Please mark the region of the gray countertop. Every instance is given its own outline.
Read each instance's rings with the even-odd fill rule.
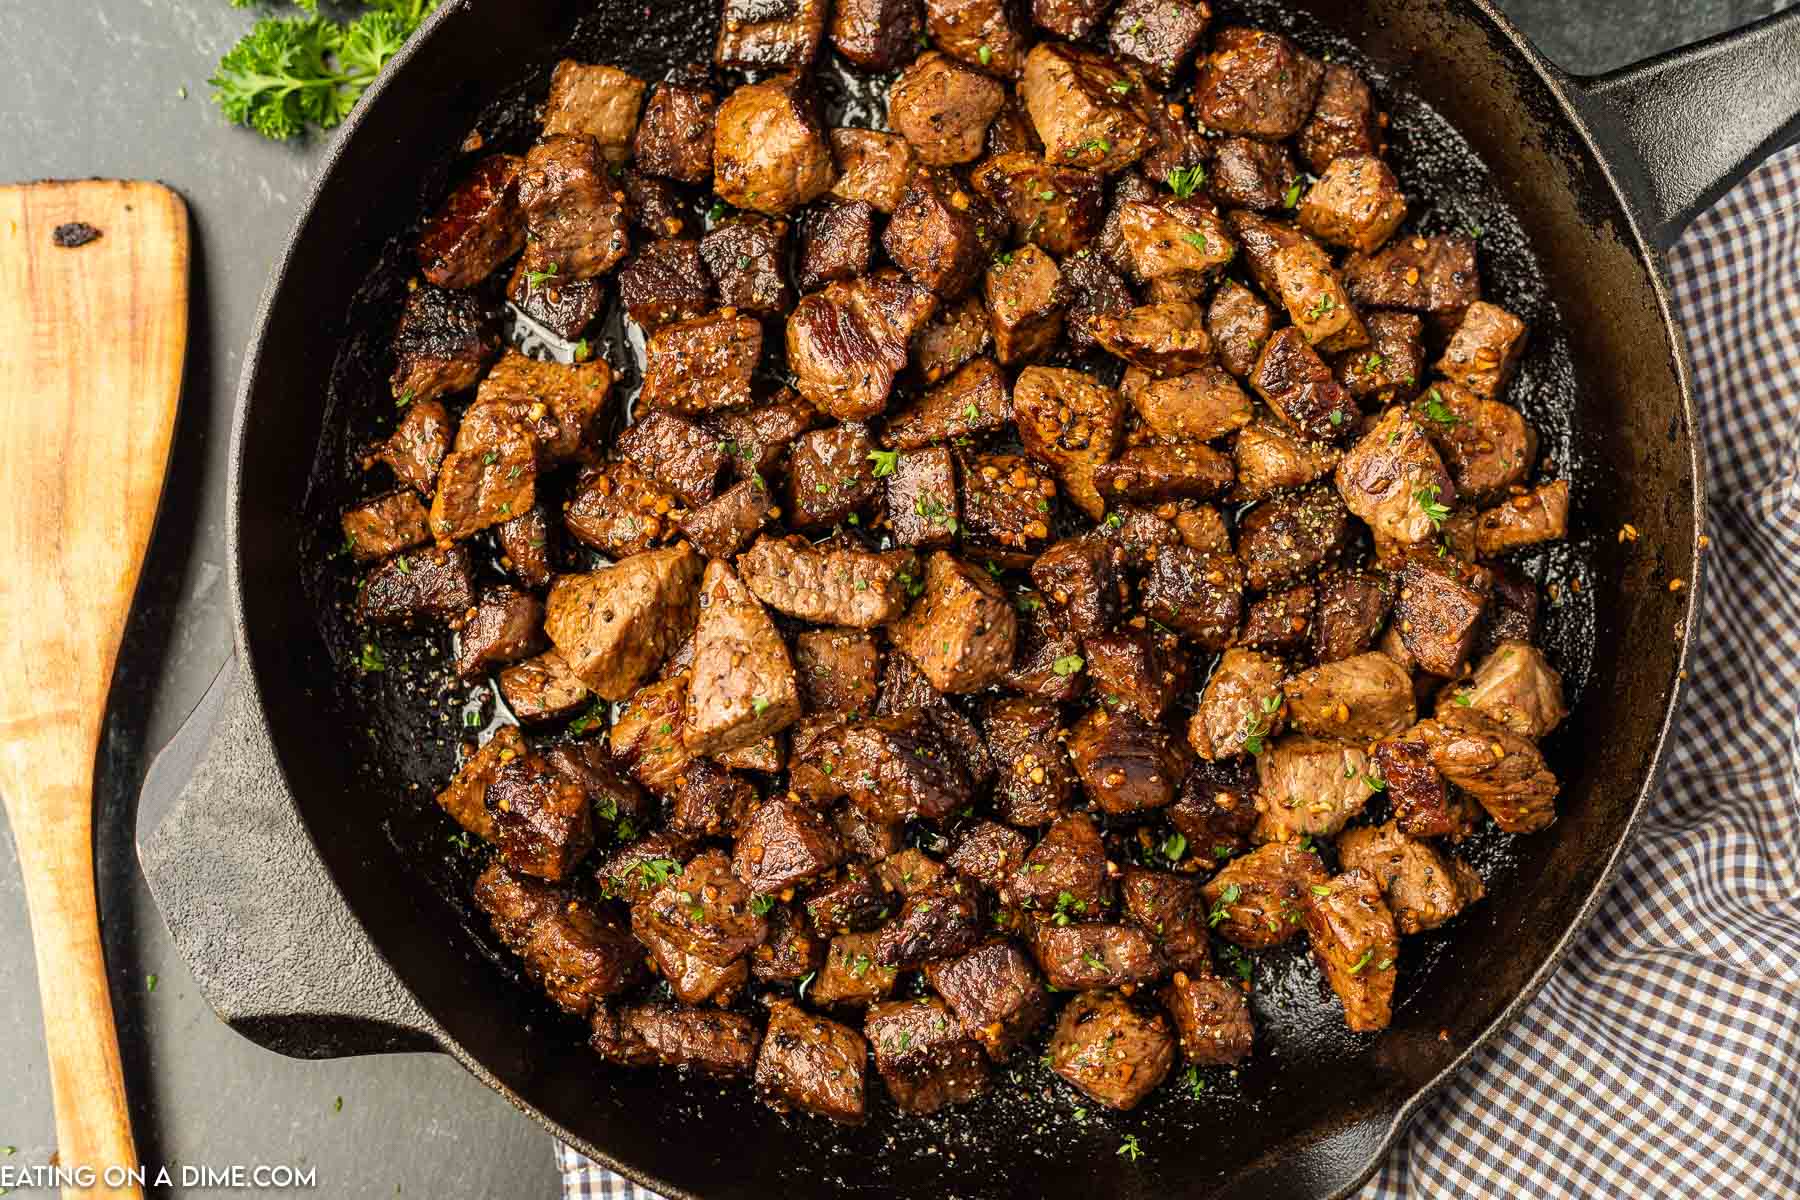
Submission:
[[[287,1060],[243,1041],[216,1021],[182,965],[137,870],[132,841],[135,799],[145,764],[195,704],[230,649],[223,565],[225,455],[233,393],[258,299],[320,158],[321,141],[276,146],[225,124],[205,96],[211,67],[252,19],[223,0],[3,0],[0,14],[0,181],[97,176],[162,179],[181,191],[193,210],[195,241],[193,330],[182,418],[164,510],[130,636],[119,665],[99,787],[99,869],[107,946],[140,1150],[148,1163],[316,1166],[319,1192],[332,1196],[544,1197],[556,1194],[549,1137],[447,1059],[426,1054],[319,1063]],[[1599,72],[1722,31],[1784,7],[1784,0],[1498,0],[1554,61],[1575,72]],[[0,1095],[0,1143],[18,1148],[9,1162],[45,1162],[56,1147],[27,922],[12,839],[0,839],[0,1049],[10,1085]]]

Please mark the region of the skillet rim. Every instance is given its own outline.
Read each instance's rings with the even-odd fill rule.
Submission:
[[[1410,1121],[1470,1060],[1516,1020],[1566,958],[1610,892],[1651,796],[1666,774],[1670,734],[1679,711],[1704,588],[1705,558],[1698,543],[1706,528],[1707,484],[1696,416],[1692,367],[1685,338],[1675,316],[1664,258],[1644,233],[1639,199],[1629,191],[1579,103],[1582,82],[1548,60],[1490,0],[1458,0],[1473,18],[1487,23],[1548,91],[1558,115],[1604,180],[1624,220],[1626,243],[1644,267],[1675,370],[1677,398],[1686,436],[1694,511],[1689,550],[1692,568],[1682,613],[1682,633],[1649,767],[1620,832],[1574,917],[1566,924],[1549,953],[1509,1001],[1438,1073],[1417,1088],[1397,1110],[1350,1182],[1331,1194],[1331,1200],[1343,1200],[1373,1176]],[[260,299],[235,398],[228,447],[226,555],[235,655],[249,666],[248,679],[264,712],[270,712],[245,613],[241,533],[248,414],[253,396],[259,389],[272,313],[296,265],[298,247],[308,238],[320,201],[370,112],[403,82],[413,58],[453,20],[485,0],[444,0],[380,73],[331,140]],[[603,1148],[563,1127],[514,1091],[468,1051],[413,997],[426,1036],[479,1080],[564,1143],[611,1170],[671,1200],[705,1200],[701,1196],[618,1160]],[[411,991],[344,893],[329,865],[322,873],[368,945],[409,995]],[[302,814],[299,822],[323,863],[328,863],[310,822]],[[299,807],[277,750],[274,755],[290,805]]]

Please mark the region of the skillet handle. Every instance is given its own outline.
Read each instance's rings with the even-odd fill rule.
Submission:
[[[439,1029],[373,948],[318,855],[288,796],[254,687],[229,659],[177,735],[155,758],[141,792],[137,829],[138,858],[169,930],[210,1006],[234,1030],[266,1048],[300,1059],[441,1049]]]
[[[1666,250],[1696,215],[1705,210],[1767,156],[1800,135],[1800,7],[1794,7],[1740,29],[1606,74],[1569,80],[1576,105],[1606,145],[1628,191],[1638,198],[1640,220],[1648,238]]]

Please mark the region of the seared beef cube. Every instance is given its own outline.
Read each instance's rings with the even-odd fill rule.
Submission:
[[[867,203],[880,213],[891,214],[898,205],[917,165],[917,157],[909,142],[896,134],[853,128],[835,128],[830,131],[830,142],[839,175],[830,192],[842,200]]]
[[[1344,1004],[1347,1027],[1356,1032],[1372,1032],[1386,1028],[1390,1022],[1398,944],[1394,919],[1375,880],[1365,871],[1352,869],[1332,879],[1322,890],[1310,893],[1305,902],[1305,920],[1312,949],[1330,986]]]
[[[928,390],[921,399],[894,414],[887,420],[882,440],[887,445],[909,451],[1002,428],[1012,416],[1006,377],[992,359],[976,358],[944,382]]]
[[[837,0],[831,23],[831,38],[839,54],[856,65],[874,71],[889,71],[901,65],[916,49],[923,27],[921,0]]]
[[[720,314],[666,324],[649,336],[646,343],[643,387],[638,401],[640,410],[663,409],[689,414],[749,404],[751,397],[750,380],[762,352],[762,327],[754,318]]]
[[[1256,761],[1260,794],[1256,802],[1260,817],[1252,837],[1258,841],[1297,841],[1307,836],[1333,836],[1364,808],[1378,782],[1369,773],[1369,759],[1361,746],[1295,734],[1276,741]]]
[[[1503,831],[1514,833],[1535,832],[1555,822],[1554,801],[1561,788],[1556,778],[1547,768],[1541,752],[1528,740],[1469,708],[1450,705],[1433,720],[1421,721],[1407,736],[1427,744],[1433,766],[1452,784],[1472,794]]]
[[[1352,430],[1360,415],[1353,399],[1296,327],[1286,327],[1273,335],[1263,350],[1251,378],[1252,385],[1277,415],[1305,437],[1329,442],[1337,440]]]
[[[981,455],[962,461],[963,505],[963,531],[973,540],[1028,553],[1039,551],[1049,537],[1049,527],[1056,490],[1054,480],[1028,459],[1015,455]]]
[[[1323,737],[1368,741],[1407,729],[1417,717],[1410,673],[1385,654],[1373,650],[1303,671],[1285,684],[1290,721],[1296,729]]]
[[[792,785],[799,794],[813,800],[827,800],[845,794],[871,819],[884,824],[914,817],[938,819],[967,804],[974,790],[965,767],[946,748],[940,725],[931,710],[922,710],[839,725],[800,751]]]
[[[853,279],[868,272],[873,252],[873,207],[864,201],[829,202],[822,201],[806,211],[801,220],[797,283],[802,291],[813,291],[832,281]]]
[[[979,1097],[988,1086],[987,1066],[980,1047],[964,1033],[953,1013],[941,1000],[922,998],[876,1004],[868,1010],[864,1032],[874,1054],[876,1066],[901,1112],[923,1116]]]
[[[1179,375],[1198,370],[1212,358],[1211,342],[1202,324],[1201,310],[1190,303],[1172,303],[1138,307],[1123,313],[1097,316],[1090,325],[1094,338],[1105,349],[1135,366],[1156,376]]]
[[[1154,147],[1137,166],[1151,180],[1180,182],[1183,190],[1187,189],[1186,179],[1192,178],[1197,184],[1204,172],[1204,164],[1210,152],[1208,137],[1190,122],[1185,105],[1160,99],[1151,94],[1148,109]]]
[[[1221,203],[1231,207],[1270,212],[1293,207],[1290,198],[1300,184],[1300,174],[1285,147],[1244,137],[1232,137],[1219,140],[1213,148],[1213,158],[1207,182],[1210,193]]]
[[[571,716],[587,705],[590,695],[588,688],[571,672],[561,656],[552,650],[501,670],[498,679],[500,690],[508,708],[519,721],[526,724],[550,722]]]
[[[726,966],[763,941],[767,933],[767,920],[753,910],[751,892],[731,874],[731,865],[723,851],[713,850],[692,859],[680,874],[667,880],[656,892],[632,905],[633,932],[647,932],[687,953],[719,966]]]
[[[1329,444],[1308,439],[1283,423],[1264,419],[1242,428],[1232,449],[1236,464],[1236,484],[1232,492],[1232,499],[1256,500],[1304,486],[1329,474],[1341,459],[1341,452]]]
[[[1089,250],[1084,250],[1063,261],[1063,278],[1071,298],[1065,317],[1065,329],[1071,348],[1077,352],[1087,352],[1100,347],[1093,333],[1093,322],[1102,316],[1122,314],[1135,306],[1135,298],[1127,284],[1102,256]]]
[[[1110,924],[1050,924],[1039,924],[1030,931],[1030,948],[1049,985],[1064,991],[1087,991],[1145,984],[1159,977],[1167,967],[1148,933],[1134,926]]]
[[[1104,517],[1106,505],[1094,482],[1096,467],[1110,459],[1120,442],[1125,405],[1118,393],[1100,384],[1083,372],[1032,366],[1021,372],[1013,389],[1014,412],[1021,442],[1027,452],[1055,469],[1069,498],[1094,521]]]
[[[925,0],[930,39],[939,50],[1001,78],[1016,78],[1020,72],[1029,43],[1028,31],[1018,11],[1015,0]]]
[[[1371,397],[1380,404],[1409,399],[1416,393],[1417,382],[1424,374],[1423,322],[1417,315],[1398,312],[1373,312],[1364,318],[1371,344],[1369,348],[1350,352],[1337,360],[1336,371],[1340,383],[1357,398]]]
[[[608,854],[595,870],[595,878],[604,896],[634,902],[648,898],[671,877],[679,874],[685,861],[692,857],[693,847],[689,841],[667,832],[658,832],[642,838]]]
[[[1367,254],[1373,254],[1395,231],[1405,219],[1407,206],[1394,174],[1382,160],[1371,155],[1349,154],[1336,157],[1300,203],[1297,216],[1300,227],[1324,242]]]
[[[936,309],[936,297],[924,286],[889,268],[868,276],[828,285],[823,291],[804,297],[786,323],[787,356],[801,394],[822,411],[843,420],[865,419],[884,411],[896,377],[908,360],[908,341]]]
[[[1002,242],[1006,218],[947,171],[923,166],[915,172],[883,235],[883,246],[889,255],[915,282],[944,298],[953,298],[970,289]]]
[[[522,959],[528,974],[540,984],[559,1007],[573,1015],[586,1016],[602,998],[633,988],[643,976],[642,954],[629,929],[609,911],[593,908],[552,884],[513,872],[497,860],[486,868],[474,887],[474,904],[488,915],[500,942]]]
[[[1436,367],[1442,375],[1481,397],[1491,399],[1502,393],[1511,378],[1524,348],[1527,330],[1523,321],[1497,306],[1477,301],[1471,304]]]
[[[1037,25],[1063,39],[1073,41],[1084,39],[1098,27],[1113,0],[1031,0],[1032,19]]]
[[[1014,696],[992,700],[984,709],[983,726],[999,772],[993,796],[996,813],[1007,823],[1020,826],[1046,825],[1062,814],[1073,798],[1077,781],[1065,748],[1057,736],[1062,721],[1055,705]]]
[[[1160,1012],[1142,1012],[1117,993],[1088,992],[1075,996],[1063,1009],[1048,1048],[1050,1069],[1090,1098],[1120,1112],[1132,1109],[1166,1078],[1175,1059],[1176,1043],[1167,1018]]]
[[[1569,483],[1565,480],[1558,480],[1517,495],[1479,513],[1476,528],[1476,550],[1483,557],[1497,555],[1521,547],[1563,538],[1566,534],[1569,505]]]
[[[1199,882],[1192,877],[1137,867],[1126,867],[1121,881],[1120,894],[1126,913],[1153,938],[1163,960],[1175,969],[1203,974],[1210,972],[1207,930],[1207,909],[1200,892]]]
[[[1031,121],[1028,111],[1016,90],[1009,90],[1001,109],[988,129],[987,148],[988,160],[1012,154],[1023,154],[1041,158],[1044,147]]]
[[[700,586],[699,619],[695,633],[690,685],[682,735],[686,748],[695,755],[711,755],[753,744],[790,725],[801,713],[794,668],[786,644],[766,612],[726,562],[716,559],[708,563]]]
[[[1225,281],[1215,294],[1207,313],[1207,329],[1221,365],[1233,375],[1243,379],[1251,374],[1272,331],[1273,323],[1270,309],[1247,288],[1233,281]]]
[[[809,930],[794,905],[774,904],[768,914],[769,932],[765,941],[750,952],[751,976],[760,983],[789,983],[798,984],[822,969],[828,940],[817,936]]]
[[[392,340],[396,366],[390,381],[395,400],[416,406],[473,387],[501,349],[502,342],[498,315],[472,293],[424,285],[410,290]]]
[[[479,386],[476,405],[465,415],[454,445],[457,451],[482,450],[494,424],[516,423],[528,429],[537,440],[537,461],[544,466],[566,461],[579,456],[591,426],[605,406],[613,378],[610,366],[602,360],[573,364],[539,361],[511,350],[502,356]]]
[[[1399,594],[1393,619],[1403,645],[1422,671],[1450,678],[1460,674],[1473,649],[1491,585],[1491,571],[1462,563],[1453,556],[1439,557],[1425,550],[1409,553],[1398,573]]]
[[[1331,663],[1361,654],[1372,646],[1394,603],[1395,587],[1387,577],[1372,572],[1334,571],[1324,575],[1320,581],[1317,618],[1313,640],[1314,656],[1321,665]]]
[[[387,464],[397,479],[428,499],[434,494],[436,475],[451,446],[452,430],[448,414],[442,403],[435,399],[407,403],[402,418],[389,438],[375,449],[374,458]]]
[[[739,215],[721,220],[700,242],[700,255],[724,306],[763,316],[782,315],[794,306],[794,293],[786,277],[788,222],[751,215]]]
[[[882,485],[874,476],[871,456],[876,447],[865,426],[854,423],[810,431],[796,439],[789,458],[785,499],[787,520],[797,528],[822,528],[837,524],[870,503],[879,493]]]
[[[1083,644],[1086,670],[1092,675],[1095,688],[1106,697],[1108,705],[1116,705],[1153,723],[1159,721],[1176,694],[1186,689],[1188,664],[1174,635],[1141,631],[1123,630],[1086,637]]]
[[[1378,308],[1397,308],[1436,314],[1459,314],[1481,297],[1474,239],[1459,234],[1433,237],[1410,236],[1391,243],[1373,256],[1353,255],[1344,265],[1344,283],[1350,297],[1357,305]]]
[[[698,955],[692,954],[650,930],[633,928],[637,938],[649,952],[653,967],[667,982],[676,999],[684,1005],[698,1006],[710,1003],[723,1008],[734,1004],[748,982],[749,974],[747,957],[741,957],[725,965],[715,964]]]
[[[1114,11],[1110,22],[1108,44],[1114,56],[1139,70],[1158,87],[1166,88],[1198,48],[1210,17],[1210,9],[1207,4],[1193,0],[1123,0]]]
[[[986,573],[964,563],[944,551],[933,554],[926,566],[924,596],[889,632],[893,645],[913,660],[941,693],[975,692],[998,680],[1012,663],[1016,636],[1016,617],[1011,603]]]
[[[561,282],[592,279],[608,272],[624,258],[629,248],[624,193],[616,188],[607,170],[599,145],[587,136],[555,136],[540,141],[529,151],[519,184],[519,202],[526,221],[527,240],[522,264],[530,279]]]
[[[355,560],[367,563],[431,541],[427,510],[412,491],[395,491],[368,501],[344,513],[341,519],[345,542]]]
[[[1265,651],[1292,652],[1312,641],[1315,611],[1315,589],[1308,585],[1301,585],[1262,597],[1250,605],[1239,640],[1244,645]]]
[[[1040,555],[1031,568],[1031,580],[1058,608],[1075,634],[1085,637],[1104,632],[1119,618],[1121,599],[1119,576],[1120,557],[1116,548],[1103,538],[1086,535],[1058,542]]]
[[[1243,757],[1215,762],[1199,761],[1184,781],[1179,799],[1166,811],[1170,821],[1187,839],[1200,860],[1218,862],[1246,849],[1258,818],[1254,804],[1256,785],[1249,760]]]
[[[632,157],[630,151],[647,84],[621,70],[607,65],[588,65],[565,59],[556,66],[544,108],[543,139],[565,136],[584,136],[593,139],[607,160],[621,163]]]
[[[482,160],[455,186],[422,232],[417,255],[422,273],[429,283],[444,288],[467,288],[479,283],[524,246],[525,228],[518,209],[517,182],[524,160],[515,156],[501,154]]]
[[[871,628],[897,618],[908,604],[908,583],[917,579],[917,559],[911,552],[872,553],[850,550],[820,550],[801,539],[774,540],[764,536],[740,557],[739,566],[749,589],[766,604],[790,616],[809,622]]]
[[[1118,228],[1127,267],[1138,281],[1150,286],[1152,300],[1165,299],[1197,300],[1216,274],[1236,256],[1236,246],[1226,225],[1208,203],[1198,199],[1188,201],[1157,195],[1145,200],[1127,200],[1118,206]],[[1159,289],[1175,294],[1166,296],[1158,295]]]
[[[899,453],[886,484],[886,509],[888,526],[896,543],[912,547],[946,546],[953,542],[961,525],[954,459],[949,449],[940,446]]]
[[[688,545],[675,548],[642,552],[599,572],[561,576],[551,588],[546,606],[545,630],[572,671],[603,700],[624,700],[695,624],[702,560]]]
[[[1295,337],[1325,354],[1367,346],[1368,335],[1332,265],[1329,254],[1317,242],[1293,227],[1239,209],[1228,216],[1230,228],[1240,242],[1253,279],[1266,294],[1282,303],[1295,325]]]
[[[959,956],[978,944],[986,927],[979,896],[973,883],[951,873],[907,897],[898,915],[880,930],[873,955],[878,964],[903,969],[917,968],[928,961]]]
[[[575,498],[567,505],[564,515],[566,527],[577,540],[614,558],[625,558],[674,539],[680,529],[673,514],[679,502],[676,497],[630,462],[606,463],[578,478]]]
[[[794,1108],[846,1124],[860,1124],[865,1112],[864,1077],[868,1048],[864,1037],[847,1026],[810,1013],[788,1000],[773,1000],[768,1003],[769,1019],[755,1067],[755,1083],[764,1101],[777,1109]]]
[[[1247,998],[1238,987],[1203,970],[1191,974],[1178,970],[1157,996],[1172,1018],[1183,1057],[1190,1064],[1206,1066],[1228,1066],[1240,1062],[1251,1053],[1254,1035]]]
[[[618,174],[625,197],[626,215],[631,227],[652,240],[689,236],[691,226],[698,225],[687,196],[667,180],[627,167]]]
[[[526,752],[524,740],[515,726],[500,726],[488,742],[477,749],[471,744],[464,744],[464,759],[450,782],[436,797],[438,805],[462,827],[487,841],[492,841],[495,835],[493,817],[485,802],[486,795],[503,766]]]
[[[1056,912],[1068,918],[1097,916],[1110,899],[1106,853],[1098,830],[1087,814],[1078,812],[1057,818],[1025,860],[1008,889],[1013,900],[1029,907]]]
[[[508,585],[501,585],[487,590],[460,626],[455,664],[458,675],[466,680],[485,674],[494,666],[518,661],[540,648],[543,605],[535,596]]]
[[[818,877],[843,861],[846,852],[824,814],[784,797],[769,798],[747,818],[733,854],[733,865],[739,877],[758,895],[769,895]]]
[[[614,759],[638,782],[664,798],[675,796],[691,758],[680,739],[679,727],[683,717],[688,679],[685,673],[641,688],[631,694],[629,705],[609,729],[609,749]]]
[[[1429,749],[1421,739],[1406,737],[1384,739],[1376,745],[1373,756],[1374,770],[1383,781],[1399,830],[1416,837],[1461,836],[1465,831],[1459,807],[1451,803],[1444,779],[1431,764]]]
[[[609,1062],[636,1066],[693,1067],[706,1075],[720,1077],[748,1075],[754,1064],[761,1034],[754,1022],[744,1014],[698,1010],[667,1004],[645,1004],[626,1008],[614,1015],[604,1004],[595,1008],[590,1046]]]
[[[1064,311],[1069,298],[1056,262],[1034,245],[1027,245],[1002,256],[986,272],[985,300],[992,319],[996,352],[1001,363],[1011,365],[1041,356],[1061,337]]]
[[[1275,141],[1296,135],[1310,114],[1323,77],[1323,67],[1282,36],[1268,31],[1239,27],[1219,29],[1194,89],[1195,114],[1209,129]]]
[[[1006,214],[1010,221],[1014,241],[1034,244],[1053,255],[1067,256],[1081,249],[1099,232],[1104,208],[1104,181],[1098,174],[1048,163],[1037,153],[1015,152],[990,157],[972,172],[973,187]]]
[[[1336,485],[1348,509],[1371,527],[1378,539],[1405,546],[1428,541],[1441,527],[1449,508],[1456,503],[1456,488],[1421,423],[1400,406],[1388,409],[1344,456],[1335,472]]]
[[[1127,369],[1120,389],[1155,436],[1175,442],[1207,441],[1245,426],[1252,419],[1254,403],[1236,382],[1217,366],[1209,363],[1195,370],[1169,378],[1158,378],[1137,367]]]
[[[887,895],[876,876],[866,867],[854,863],[847,866],[839,877],[819,885],[810,892],[804,905],[808,921],[820,937],[828,939],[836,934],[871,930],[885,916],[888,904]]]
[[[1030,846],[1024,835],[1004,825],[985,820],[977,822],[962,832],[945,863],[954,870],[996,891],[1005,886],[1023,863]]]
[[[1238,553],[1244,563],[1246,580],[1252,589],[1266,591],[1304,580],[1320,565],[1340,552],[1349,536],[1349,515],[1333,488],[1314,486],[1302,492],[1261,502],[1240,520]]]
[[[747,770],[772,775],[784,770],[786,766],[786,753],[785,744],[780,735],[773,734],[756,742],[715,754],[712,760],[721,766],[734,770]]]
[[[1350,67],[1334,64],[1326,66],[1316,105],[1299,138],[1300,149],[1315,173],[1323,174],[1338,156],[1350,154],[1371,155],[1380,149],[1380,127],[1371,90],[1358,73]]]
[[[876,865],[877,872],[885,887],[905,898],[909,898],[937,885],[944,876],[945,868],[935,860],[915,849],[908,848],[890,855]]]
[[[1107,211],[1100,234],[1093,248],[1113,271],[1128,277],[1136,277],[1131,250],[1125,237],[1124,220],[1128,206],[1135,203],[1149,204],[1155,207],[1163,194],[1158,186],[1151,183],[1138,169],[1131,169],[1118,176],[1111,184],[1111,204]],[[1199,210],[1204,205],[1194,204],[1193,209]],[[1183,206],[1178,212],[1187,211]]]
[[[1027,56],[1019,90],[1045,148],[1046,161],[1062,166],[1081,167],[1107,176],[1127,168],[1152,146],[1146,100],[1134,81],[1107,56],[1074,46],[1041,42]]]
[[[1163,729],[1149,725],[1131,714],[1095,708],[1080,720],[1072,730],[1067,746],[1086,795],[1108,813],[1133,813],[1170,805],[1193,757],[1186,746]]]
[[[879,862],[901,852],[901,830],[898,823],[879,823],[872,820],[853,805],[844,802],[832,811],[833,824],[842,840],[853,857]]]
[[[827,192],[836,174],[831,151],[805,77],[789,74],[741,87],[726,98],[719,109],[715,126],[714,168],[716,193],[732,206],[780,218]],[[795,0],[817,8],[822,22],[824,0]]]
[[[1221,650],[1233,641],[1243,612],[1244,569],[1236,558],[1228,554],[1202,553],[1183,547],[1171,547],[1158,554],[1142,587],[1141,600],[1144,613],[1210,649]]]
[[[732,486],[711,502],[689,513],[680,523],[680,529],[707,558],[724,559],[734,557],[764,524],[771,509],[771,501],[765,489],[753,480],[747,480]]]
[[[963,1033],[979,1042],[993,1062],[1004,1063],[1022,1042],[1032,1035],[1048,1014],[1049,1004],[1040,976],[1026,955],[1010,942],[991,942],[953,960],[927,965],[926,974],[932,988],[948,1002]]]
[[[1216,495],[1230,487],[1235,476],[1231,458],[1195,440],[1135,446],[1125,450],[1113,462],[1100,466],[1095,473],[1095,485],[1105,499],[1149,502]]]
[[[796,636],[793,652],[800,692],[805,710],[810,713],[851,716],[872,711],[876,700],[879,653],[872,636],[864,631],[831,629],[809,629]]]
[[[890,89],[888,110],[891,127],[911,143],[920,161],[931,166],[948,166],[971,162],[981,155],[988,127],[1004,102],[1005,89],[998,81],[979,71],[968,68],[947,55],[934,50],[922,54],[903,71]]]
[[[1393,915],[1398,933],[1413,934],[1437,928],[1485,895],[1485,886],[1479,874],[1460,858],[1445,855],[1428,842],[1413,839],[1390,822],[1378,827],[1362,827],[1345,831],[1335,844],[1345,870],[1360,870],[1370,876],[1381,890]]]
[[[508,300],[533,322],[566,341],[576,341],[599,314],[605,298],[604,282],[598,279],[578,280],[539,275],[529,272],[521,261],[514,271],[507,289]]]
[[[757,475],[770,471],[785,454],[795,437],[816,423],[816,414],[789,389],[784,389],[772,402],[749,408],[710,413],[705,420],[706,427],[719,436],[740,480],[754,481]]]
[[[1454,383],[1433,384],[1411,409],[1442,456],[1455,481],[1457,492],[1467,500],[1480,501],[1498,496],[1525,478],[1536,460],[1539,435],[1518,410],[1497,400],[1479,396]]]
[[[532,588],[542,588],[548,585],[553,574],[551,540],[552,533],[547,512],[543,504],[537,503],[525,513],[514,517],[496,526],[496,534],[502,553],[500,564],[523,584]]]
[[[445,622],[463,615],[476,602],[470,557],[462,545],[394,556],[377,565],[366,578],[358,600],[358,620],[369,625],[397,625],[424,618]]]
[[[688,184],[705,184],[710,180],[713,168],[714,123],[718,102],[717,92],[710,86],[675,82],[658,84],[652,92],[634,137],[634,155],[638,169],[650,174]]]
[[[811,66],[816,58],[826,22],[829,0],[723,0],[723,14],[713,61],[720,67],[742,70],[792,70]]]
[[[823,966],[807,992],[807,997],[813,1004],[825,1007],[841,1005],[869,1005],[891,994],[895,987],[898,969],[879,964],[874,957],[878,933],[868,932],[837,935],[830,939]]]
[[[935,317],[925,323],[914,337],[911,352],[914,376],[926,385],[937,384],[992,350],[993,342],[990,317],[980,297],[973,294],[943,308]],[[895,424],[910,424],[910,418],[925,406],[916,402],[889,421],[890,430]],[[1005,392],[1004,376],[999,379],[1003,396]]]
[[[672,321],[689,320],[704,315],[713,307],[711,290],[696,242],[690,239],[666,238],[644,245],[619,274],[620,299],[631,319],[650,333]]]
[[[1079,695],[1085,687],[1085,676],[1072,668],[1074,659],[1079,657],[1080,643],[1060,608],[1050,603],[1041,593],[1027,592],[1015,597],[1014,606],[1019,615],[1014,664],[1001,681],[1005,688],[1047,701],[1069,700]]]
[[[1203,760],[1221,759],[1241,754],[1259,755],[1264,751],[1266,742],[1280,732],[1287,717],[1281,688],[1287,671],[1280,660],[1256,651],[1234,647],[1226,650],[1205,689],[1187,731],[1188,743]]]
[[[755,788],[745,780],[708,760],[694,760],[685,765],[668,807],[667,828],[680,836],[697,839],[708,837],[730,837],[738,831],[757,800]]]
[[[1209,906],[1208,925],[1226,941],[1250,949],[1261,949],[1281,944],[1297,933],[1312,886],[1324,884],[1328,877],[1317,855],[1288,841],[1263,846],[1230,861],[1203,888],[1203,896]]]
[[[712,499],[726,464],[726,457],[718,439],[694,422],[666,411],[652,411],[626,428],[617,439],[618,450],[692,505],[701,505]]]

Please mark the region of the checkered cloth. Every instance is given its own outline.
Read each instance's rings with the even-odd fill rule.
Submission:
[[[1710,485],[1708,593],[1665,786],[1648,811],[1615,887],[1568,959],[1526,1010],[1422,1111],[1357,1200],[1501,1197],[1800,1198],[1800,704],[1800,272],[1800,151],[1798,146],[1768,162],[1692,226],[1671,255],[1671,272],[1694,363]],[[559,1145],[565,1199],[653,1200],[650,1194]]]

